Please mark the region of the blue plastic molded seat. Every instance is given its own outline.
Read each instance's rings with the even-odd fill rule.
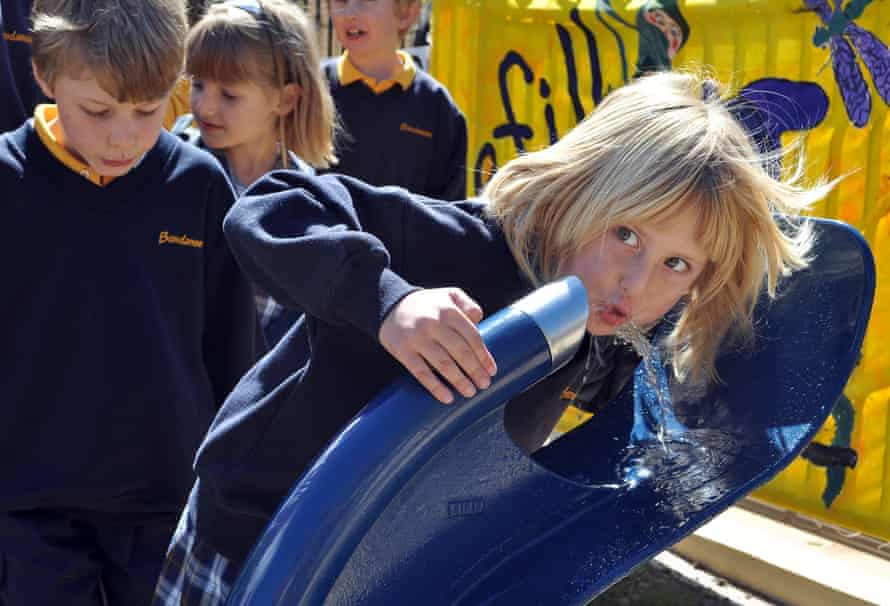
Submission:
[[[837,221],[817,220],[818,248],[812,267],[787,280],[777,301],[762,301],[757,311],[757,339],[753,350],[722,352],[716,367],[723,382],[702,393],[674,393],[672,407],[660,409],[643,364],[620,396],[589,422],[528,457],[504,431],[503,406],[529,379],[550,371],[551,361],[536,329],[510,310],[489,319],[482,332],[506,376],[487,393],[449,407],[438,405],[412,379],[402,379],[376,399],[346,428],[294,487],[255,548],[232,593],[229,604],[373,605],[584,604],[639,565],[696,529],[787,466],[821,427],[855,366],[869,316],[874,288],[874,263],[866,243],[854,229]]]

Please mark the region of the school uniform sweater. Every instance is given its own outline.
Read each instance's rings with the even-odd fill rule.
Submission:
[[[38,137],[32,120],[21,127],[0,137],[0,201],[5,227],[0,246],[5,286],[0,295],[0,369],[0,511],[45,508],[104,513],[128,519],[179,512],[193,481],[191,468],[194,452],[224,397],[255,360],[255,318],[251,287],[239,271],[222,234],[222,220],[234,197],[218,161],[163,131],[155,145],[130,172],[100,187],[63,164]]]
[[[31,0],[4,0],[0,5],[0,22],[3,32],[3,38],[0,42],[0,133],[17,128],[30,116],[40,96],[31,68],[31,31],[30,20]]]
[[[327,443],[375,394],[405,370],[382,348],[377,337],[380,325],[394,304],[418,288],[459,286],[490,315],[533,289],[521,274],[498,226],[487,216],[485,205],[477,201],[447,203],[414,196],[400,188],[374,188],[352,178],[332,175],[314,177],[283,171],[271,173],[254,185],[229,212],[224,227],[232,249],[246,273],[281,304],[306,310],[306,315],[240,382],[220,411],[198,453],[198,538],[229,559],[241,563],[287,492]],[[530,414],[512,415],[516,422],[510,433],[530,448],[540,445],[567,405],[559,396],[583,370],[583,360],[565,375],[548,383],[544,391],[529,396],[521,408]]]
[[[327,171],[345,174],[375,185],[398,185],[418,194],[445,200],[461,200],[466,196],[467,132],[465,118],[445,87],[424,71],[417,69],[410,81],[402,80],[381,91],[375,91],[361,78],[344,82],[338,65],[345,60],[341,58],[327,60],[322,66],[346,134],[338,140],[337,154],[339,163]]]

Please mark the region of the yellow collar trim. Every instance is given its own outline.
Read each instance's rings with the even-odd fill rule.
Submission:
[[[402,64],[402,69],[390,79],[378,80],[364,74],[350,61],[347,50],[339,59],[337,66],[338,78],[341,84],[345,86],[357,81],[362,81],[376,94],[383,93],[397,84],[401,86],[403,90],[407,90],[411,85],[415,77],[417,69],[410,55],[400,49],[397,53]]]
[[[115,178],[100,175],[93,170],[85,163],[70,152],[65,146],[65,139],[61,123],[58,119],[58,107],[54,104],[42,104],[35,107],[34,120],[34,126],[39,138],[53,155],[68,168],[84,177],[97,186],[105,186]]]

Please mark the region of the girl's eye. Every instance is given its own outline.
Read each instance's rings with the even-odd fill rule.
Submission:
[[[160,110],[160,106],[149,110],[147,109],[137,109],[137,114],[143,117],[150,117],[155,115]]]
[[[679,273],[683,273],[689,270],[690,268],[689,264],[681,258],[677,257],[671,257],[665,261],[665,265],[673,271]]]
[[[238,99],[238,96],[227,91],[223,90],[222,93],[223,98],[227,100],[233,101]]]
[[[639,244],[639,239],[636,233],[624,226],[619,226],[616,230],[616,234],[619,240],[630,246],[636,248]]]

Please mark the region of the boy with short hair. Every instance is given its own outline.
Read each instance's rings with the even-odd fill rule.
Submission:
[[[466,171],[467,131],[465,118],[445,88],[431,76],[416,67],[409,54],[399,50],[402,38],[418,18],[422,0],[329,0],[332,21],[338,39],[345,50],[343,56],[325,62],[324,70],[346,134],[338,149],[339,164],[331,170],[355,177],[374,185],[398,185],[418,194],[448,200],[460,200],[466,196]]]
[[[0,602],[6,606],[41,604],[85,605],[148,604],[175,523],[194,478],[190,465],[196,448],[222,400],[255,359],[255,315],[251,287],[240,272],[222,234],[222,220],[234,198],[228,180],[216,159],[162,130],[169,94],[183,65],[186,18],[183,0],[36,0],[33,21],[33,62],[37,83],[58,105],[38,105],[33,120],[0,137],[0,202],[7,230],[0,242],[6,286],[0,295],[2,346],[0,352],[0,552]]]

